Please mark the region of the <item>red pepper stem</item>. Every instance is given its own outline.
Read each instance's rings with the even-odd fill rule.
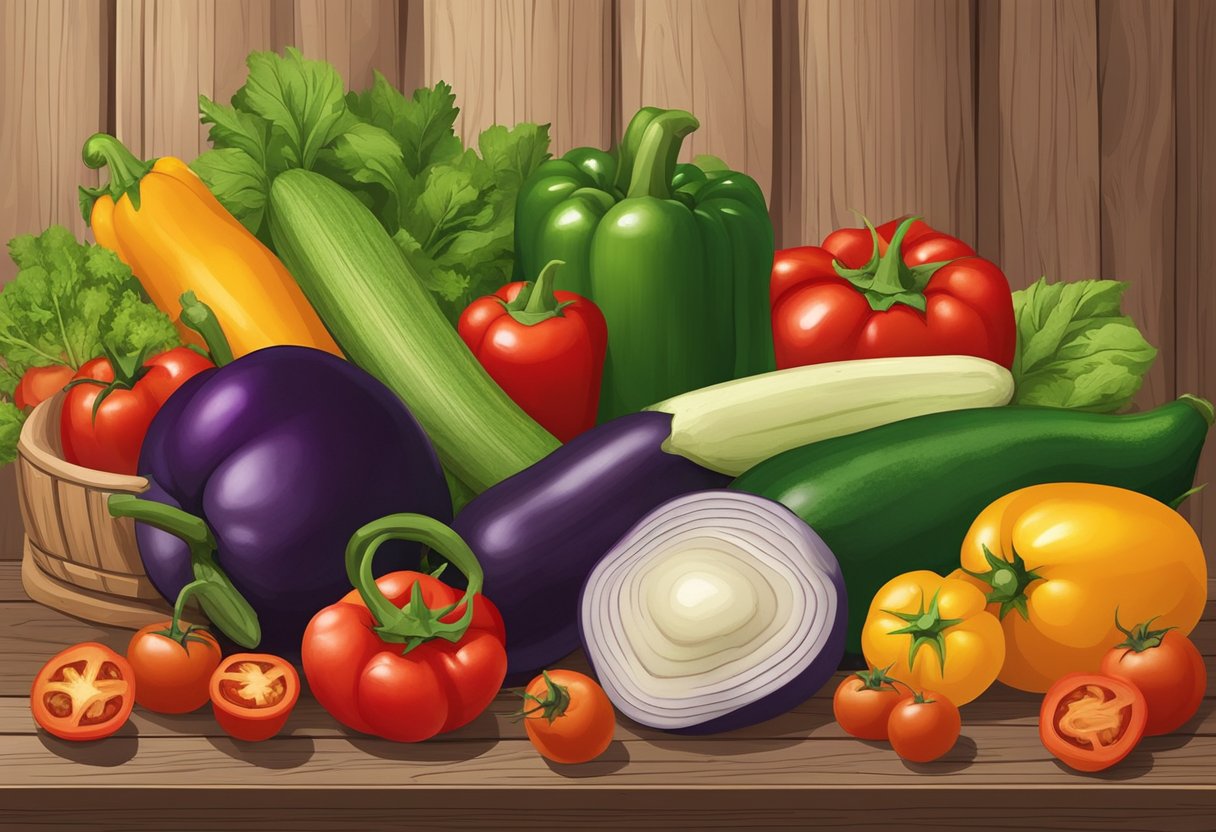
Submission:
[[[683,139],[699,127],[699,121],[690,113],[680,110],[669,110],[655,117],[647,127],[639,145],[626,198],[650,197],[672,199],[671,184]]]
[[[474,598],[482,589],[483,571],[474,554],[458,533],[431,517],[417,514],[401,513],[384,517],[364,525],[351,537],[346,550],[346,567],[348,578],[372,614],[376,625],[374,629],[383,640],[406,644],[405,653],[436,637],[455,643],[462,639],[472,622]],[[423,603],[420,583],[415,583],[410,601],[404,607],[398,608],[381,592],[375,580],[372,567],[375,553],[382,544],[396,539],[420,542],[439,554],[466,576],[468,585],[465,594],[456,604],[433,610]],[[442,622],[443,618],[462,605],[465,612],[455,622]]]
[[[557,300],[553,286],[557,273],[566,263],[561,260],[551,260],[541,271],[535,282],[529,282],[511,302],[503,303],[504,309],[518,322],[526,326],[534,326],[552,318],[563,316],[562,311],[565,307],[570,305],[573,301],[561,302]]]
[[[896,294],[908,291],[918,291],[913,273],[904,261],[902,253],[902,243],[911,226],[920,218],[910,216],[900,224],[889,242],[887,250],[879,259],[871,287],[874,291],[886,294]]]

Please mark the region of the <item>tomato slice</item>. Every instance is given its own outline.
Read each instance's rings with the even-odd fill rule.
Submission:
[[[44,665],[35,678],[31,692],[31,708],[36,722],[49,733],[66,740],[81,741],[98,739],[111,735],[128,721],[135,699],[135,680],[131,667],[126,659],[101,643],[87,642],[70,647],[55,655]]]
[[[1041,706],[1039,726],[1042,743],[1053,755],[1074,769],[1090,772],[1104,770],[1123,760],[1135,747],[1144,735],[1148,711],[1144,697],[1137,687],[1123,680],[1099,674],[1074,673],[1061,678],[1048,691]]]
[[[212,675],[209,688],[212,705],[218,723],[230,736],[247,741],[260,741],[272,737],[281,730],[298,700],[300,689],[299,677],[294,667],[284,659],[268,654],[241,653],[232,655],[223,660]]]

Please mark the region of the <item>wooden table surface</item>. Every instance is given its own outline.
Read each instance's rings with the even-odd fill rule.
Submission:
[[[139,710],[116,736],[96,743],[70,744],[36,730],[28,706],[29,681],[47,658],[70,643],[95,639],[123,651],[130,633],[80,622],[27,600],[21,588],[16,561],[0,562],[0,822],[16,829],[44,829],[83,823],[91,830],[282,829],[327,830],[407,824],[411,827],[539,828],[706,828],[894,824],[901,828],[1208,829],[1216,828],[1216,697],[1209,696],[1195,719],[1178,735],[1147,739],[1119,768],[1099,775],[1079,775],[1058,765],[1040,745],[1037,734],[1038,697],[998,686],[964,710],[963,736],[948,757],[929,765],[904,764],[884,745],[852,740],[831,719],[830,688],[795,711],[749,730],[716,737],[676,738],[621,721],[611,747],[600,760],[579,767],[548,764],[531,749],[521,726],[505,715],[518,706],[506,693],[471,726],[420,745],[402,745],[354,734],[337,724],[305,694],[281,736],[260,744],[239,743],[222,734],[208,709],[175,718]],[[1195,637],[1211,668],[1216,668],[1216,604],[1210,603]]]

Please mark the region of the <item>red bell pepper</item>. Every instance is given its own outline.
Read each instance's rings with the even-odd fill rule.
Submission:
[[[595,425],[608,335],[604,316],[593,302],[575,293],[551,289],[557,271],[565,262],[555,260],[546,265],[535,282],[516,282],[505,285],[494,294],[477,299],[462,313],[458,326],[459,334],[492,378],[530,416],[563,443]]]
[[[429,516],[398,513],[372,522],[356,531],[346,550],[346,569],[354,590],[313,617],[302,638],[302,665],[314,697],[335,719],[355,730],[400,742],[416,742],[459,728],[480,715],[494,699],[506,675],[507,662],[503,621],[496,607],[480,593],[484,575],[474,555],[457,533]],[[462,594],[428,574],[401,570],[373,580],[372,559],[378,547],[392,538],[420,541],[466,575],[468,589]]]
[[[770,291],[777,368],[863,358],[950,354],[976,355],[1010,368],[1014,357],[1016,334],[1011,292],[1007,279],[996,265],[980,257],[966,243],[934,229],[915,218],[892,221],[878,227],[839,229],[828,235],[821,246],[804,246],[776,252]]]

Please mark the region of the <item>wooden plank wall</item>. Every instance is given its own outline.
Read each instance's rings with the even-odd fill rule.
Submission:
[[[467,141],[492,122],[550,121],[557,152],[582,144],[607,145],[641,104],[686,107],[703,121],[686,153],[715,153],[753,174],[769,196],[780,243],[818,242],[832,227],[855,222],[855,210],[877,219],[912,211],[976,244],[981,253],[1001,263],[1015,288],[1046,275],[1053,278],[1115,277],[1132,281],[1126,306],[1162,353],[1140,398],[1145,407],[1189,391],[1216,398],[1216,236],[1216,161],[1203,151],[1216,145],[1216,3],[1203,0],[327,0],[2,0],[0,15],[0,239],[60,221],[82,233],[74,186],[96,182],[79,161],[80,143],[94,130],[112,130],[139,154],[195,156],[206,144],[194,107],[199,92],[223,99],[242,83],[246,52],[295,44],[309,57],[331,60],[355,88],[369,84],[374,69],[408,90],[443,78],[454,85],[462,111],[457,127]],[[1187,510],[1216,555],[1216,494],[1193,499]],[[12,546],[15,513],[0,512],[0,548]],[[1208,448],[1199,480],[1216,481],[1216,452]],[[12,276],[12,264],[0,257],[0,283]],[[0,478],[0,502],[12,486]]]

